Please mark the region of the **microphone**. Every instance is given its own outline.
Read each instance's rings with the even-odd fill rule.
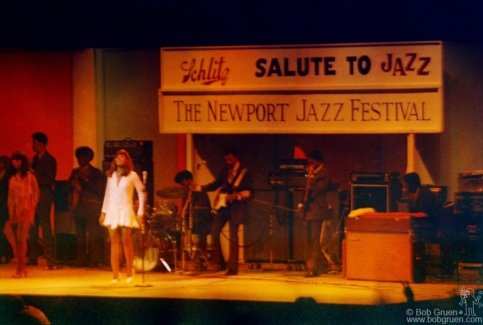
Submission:
[[[198,170],[200,167],[200,166],[205,164],[208,162],[205,160],[200,161],[202,162],[198,162],[196,166]]]
[[[141,233],[144,235],[146,232],[146,228],[145,219],[143,215],[143,219],[141,223]],[[142,176],[143,182],[146,186],[147,185],[148,171],[142,171]],[[145,199],[146,201],[147,199],[147,194],[144,193]],[[146,204],[145,207],[146,209]],[[146,214],[146,211],[145,212]]]

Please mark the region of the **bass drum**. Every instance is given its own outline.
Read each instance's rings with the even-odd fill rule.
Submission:
[[[168,269],[163,265],[162,261],[166,262],[171,268],[175,268],[177,251],[176,247],[179,245],[179,241],[177,242],[178,233],[161,230],[157,230],[154,235],[151,231],[143,235],[137,230],[132,237],[134,253],[133,268],[138,272],[154,270],[158,265],[162,265],[160,269],[164,270]]]
[[[159,230],[155,233],[158,240],[159,254],[159,260],[167,263],[171,268],[176,269],[177,254],[179,253],[179,247],[180,243],[179,239],[180,235],[179,232],[167,230]]]
[[[132,236],[133,248],[134,252],[133,267],[137,272],[147,271],[151,271],[155,269],[158,264],[160,260],[159,250],[159,242],[158,238],[154,237],[149,233],[142,235],[140,230],[136,230]]]

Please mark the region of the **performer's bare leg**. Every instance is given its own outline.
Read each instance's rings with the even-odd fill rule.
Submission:
[[[17,244],[14,233],[13,232],[11,223],[8,219],[4,227],[3,231],[8,241],[11,246],[13,255],[13,259],[17,260],[18,256],[17,255],[18,248],[17,250]]]
[[[122,243],[123,245],[126,262],[126,277],[130,279],[133,275],[133,266],[132,268],[134,255],[131,233],[132,233],[132,228],[124,227],[122,227]]]
[[[29,221],[22,221],[13,225],[13,232],[16,238],[16,249],[17,247],[16,255],[19,257],[16,272],[12,277],[17,278],[26,277],[27,275],[26,263],[27,241],[30,225]]]
[[[120,253],[120,238],[119,233],[117,228],[115,229],[108,228],[109,234],[110,236],[111,252],[110,256],[111,266],[113,274],[113,280],[117,280],[119,277]]]

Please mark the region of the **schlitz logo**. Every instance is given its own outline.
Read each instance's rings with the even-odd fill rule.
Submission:
[[[213,57],[210,58],[209,63],[205,64],[205,59],[201,59],[198,64],[195,58],[190,61],[183,61],[181,64],[181,68],[185,73],[183,76],[182,81],[183,83],[192,82],[201,82],[202,85],[209,85],[216,82],[220,82],[222,86],[225,85],[228,78],[229,68],[223,66],[226,62],[223,57],[216,59]]]

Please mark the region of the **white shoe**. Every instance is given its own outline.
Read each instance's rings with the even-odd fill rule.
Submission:
[[[126,278],[126,283],[128,284],[132,282],[133,280],[133,278],[135,274],[135,270],[136,269],[132,268],[132,272],[131,276]]]
[[[111,284],[115,284],[119,283],[119,279],[117,277],[116,279],[112,279],[111,282]]]

